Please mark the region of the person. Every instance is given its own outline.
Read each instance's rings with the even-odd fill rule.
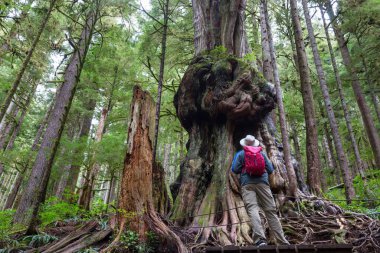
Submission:
[[[267,242],[264,230],[262,226],[259,214],[259,206],[262,208],[268,221],[269,227],[273,233],[277,244],[290,244],[285,237],[281,224],[277,216],[275,203],[269,186],[268,175],[269,174],[273,173],[274,169],[272,164],[266,155],[262,150],[260,146],[260,142],[252,135],[248,135],[240,141],[240,144],[244,149],[237,152],[234,157],[231,169],[235,174],[240,174],[240,181],[242,196],[243,200],[252,223],[253,235],[253,240],[256,246],[267,245]],[[246,166],[250,166],[245,163],[246,152],[248,154],[249,150],[255,150],[261,154],[263,158],[262,165],[263,167],[265,162],[265,169],[262,167],[263,175],[253,175],[247,172]],[[251,158],[247,158],[248,162]],[[256,158],[260,162],[258,158]]]

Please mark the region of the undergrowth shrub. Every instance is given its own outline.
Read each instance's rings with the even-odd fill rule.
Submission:
[[[129,230],[128,230],[121,236],[120,240],[123,247],[129,251],[127,252],[136,253],[155,253],[159,242],[157,237],[155,233],[149,231],[146,235],[147,239],[145,242],[141,242],[137,233],[133,231]]]
[[[32,235],[24,237],[22,241],[31,247],[36,247],[34,248],[40,247],[47,244],[59,239],[57,237],[44,233],[40,233],[42,234]]]
[[[54,222],[61,220],[71,219],[76,217],[79,213],[80,208],[79,208],[77,204],[68,203],[68,202],[61,200],[56,197],[50,197],[44,204],[39,214],[41,221],[41,226],[45,226]]]
[[[340,188],[336,188],[327,192],[325,195],[325,197],[341,207],[346,210],[350,211],[363,213],[369,215],[374,218],[380,218],[379,213],[380,215],[380,186],[380,174],[376,171],[366,171],[367,177],[367,186],[369,190],[370,188],[370,193],[365,191],[365,187],[363,181],[359,175],[356,176],[353,181],[355,192],[355,200],[349,205],[344,201],[335,201],[338,200],[344,200],[345,196],[344,189]]]
[[[9,234],[12,228],[12,220],[14,212],[14,210],[7,210],[3,211],[0,211],[0,243],[8,240],[9,238]]]
[[[4,253],[9,251],[7,250],[10,249],[14,247],[17,247],[19,244],[17,240],[13,240],[11,237],[12,232],[20,228],[18,227],[20,226],[12,226],[12,223],[13,215],[15,211],[13,210],[3,210],[5,211],[0,211],[0,253]]]

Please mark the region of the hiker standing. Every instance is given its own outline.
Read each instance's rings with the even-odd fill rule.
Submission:
[[[259,214],[259,206],[262,208],[268,221],[269,227],[273,233],[276,240],[277,244],[289,244],[284,235],[282,227],[276,213],[276,206],[269,186],[268,175],[274,171],[273,165],[262,150],[257,139],[253,135],[248,135],[239,142],[244,149],[235,154],[231,169],[235,174],[241,174],[240,181],[243,201],[246,207],[252,223],[253,235],[253,240],[256,246],[267,245],[267,242]]]

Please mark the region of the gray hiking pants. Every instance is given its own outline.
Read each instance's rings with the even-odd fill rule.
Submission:
[[[255,244],[261,239],[266,239],[259,214],[259,206],[262,208],[268,221],[269,227],[274,236],[276,240],[277,244],[289,244],[284,235],[282,227],[276,213],[276,208],[272,194],[270,189],[268,185],[264,183],[257,184],[250,184],[242,186],[242,194],[243,200],[252,223],[253,235],[253,240]]]

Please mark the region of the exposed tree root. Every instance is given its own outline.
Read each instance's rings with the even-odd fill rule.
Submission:
[[[90,221],[77,229],[73,232],[70,233],[61,239],[57,241],[52,244],[49,244],[39,248],[26,251],[28,253],[37,252],[50,253],[54,253],[75,252],[85,248],[104,239],[109,236],[113,229],[99,230],[97,228],[99,224],[95,221]]]

